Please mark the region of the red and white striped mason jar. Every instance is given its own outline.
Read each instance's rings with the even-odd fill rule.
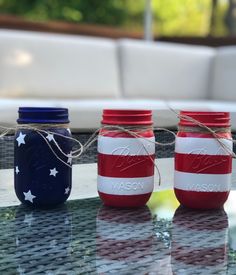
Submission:
[[[154,187],[154,179],[155,139],[152,127],[152,111],[148,110],[104,110],[103,113],[102,125],[105,126],[100,131],[98,138],[98,192],[105,205],[117,207],[139,207],[146,204],[150,197]],[[123,127],[133,133],[128,133],[121,129],[116,129],[117,126]],[[139,137],[134,136],[137,133]]]
[[[230,116],[228,112],[199,112],[181,111],[180,116],[179,129],[176,140],[175,149],[175,167],[174,188],[175,194],[180,203],[187,207],[199,209],[213,209],[222,207],[228,197],[231,183],[232,161],[232,141],[230,129]],[[215,138],[213,134],[203,127],[199,126],[196,121],[208,127],[217,132],[218,138]]]

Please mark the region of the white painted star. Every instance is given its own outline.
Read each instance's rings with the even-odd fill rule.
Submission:
[[[31,190],[27,191],[29,192],[23,192],[23,193],[25,197],[25,201],[31,201],[29,202],[33,203],[33,199],[37,197],[35,196],[31,193]]]
[[[19,135],[17,139],[16,137],[16,139],[18,143],[18,148],[21,144],[25,144],[25,140],[24,139],[26,135],[27,134],[22,134],[22,133],[21,131]]]
[[[68,187],[66,188],[65,189],[65,194],[68,194],[70,192],[70,188]]]
[[[17,236],[15,242],[16,242],[16,246],[19,246],[19,240]]]
[[[55,169],[57,168],[52,168],[54,169],[50,169],[50,177],[51,175],[55,177],[57,176],[55,175],[59,172]]]
[[[19,274],[20,275],[24,275],[25,273],[25,269],[21,268],[21,266],[18,266],[17,270]]]
[[[15,172],[17,175],[20,171],[17,165],[15,168]]]
[[[57,240],[54,240],[50,241],[50,247],[55,248],[57,244]]]
[[[71,166],[72,162],[72,152],[71,152],[68,154],[67,155],[68,158],[67,163],[69,163]]]
[[[35,219],[32,214],[32,213],[29,214],[25,214],[25,217],[23,222],[28,224],[28,226],[31,226],[33,220],[34,222]]]
[[[68,127],[67,130],[69,133],[70,135],[71,133],[71,131]]]
[[[69,224],[69,219],[67,217],[64,221],[64,224],[67,225]]]
[[[53,134],[48,134],[46,137],[50,143],[52,140],[54,140],[54,138]]]

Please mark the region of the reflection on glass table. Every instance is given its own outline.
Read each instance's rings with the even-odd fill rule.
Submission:
[[[70,200],[65,204],[54,209],[38,210],[19,205],[4,207],[0,207],[0,274],[64,274],[68,275],[87,274],[174,274],[178,275],[207,274],[236,274],[236,194],[234,181],[236,178],[233,174],[233,188],[224,209],[213,211],[194,211],[180,207],[171,188],[172,184],[170,169],[165,165],[169,172],[166,177],[162,169],[163,181],[161,187],[152,196],[146,207],[130,210],[125,209],[121,210],[103,206],[99,198],[93,198]],[[86,184],[96,184],[95,170],[95,163],[93,168],[90,164],[88,167],[91,172],[91,182],[87,181]],[[88,172],[85,168],[86,175],[89,179]]]
[[[36,210],[21,206],[0,208],[0,274],[126,274],[235,274],[236,267],[235,250],[236,235],[234,221],[235,217],[229,215],[229,220],[226,212],[222,210],[198,212],[180,207],[166,211],[173,214],[173,219],[168,216],[158,216],[158,211],[152,212],[147,206],[138,210],[116,209],[103,206],[98,198],[70,201],[56,209],[42,210]],[[234,190],[232,197],[236,195]]]

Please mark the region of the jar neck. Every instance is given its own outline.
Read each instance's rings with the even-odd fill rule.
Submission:
[[[104,132],[108,131],[119,132],[127,132],[125,133],[134,132],[146,132],[153,131],[153,126],[151,125],[114,125],[102,124],[101,127],[101,131]]]
[[[180,126],[179,124],[178,129],[178,131],[181,132],[193,133],[210,134],[214,132],[215,133],[231,133],[231,128],[229,127],[209,127],[209,129],[203,127],[193,126]]]
[[[17,127],[19,129],[30,129],[28,130],[37,129],[41,129],[43,130],[50,129],[63,128],[67,129],[69,128],[69,124],[67,123],[62,123],[58,124],[54,123],[28,123],[24,124],[18,124]]]

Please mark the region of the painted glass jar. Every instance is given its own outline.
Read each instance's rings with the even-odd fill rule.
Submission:
[[[152,111],[146,110],[104,110],[103,113],[102,125],[104,126],[100,131],[98,138],[98,192],[105,205],[117,207],[139,207],[145,205],[149,199],[154,187],[154,179],[155,139],[152,127]]]
[[[71,188],[72,171],[71,167],[72,163],[71,151],[72,149],[72,141],[62,136],[72,137],[68,126],[69,121],[68,116],[68,110],[63,108],[41,108],[23,107],[19,108],[18,129],[15,135],[14,154],[14,163],[15,167],[14,176],[14,181],[15,191],[18,198],[22,203],[34,206],[53,206],[65,202],[69,196]]]
[[[179,130],[177,134],[175,149],[175,166],[174,189],[176,197],[182,205],[192,208],[201,209],[212,209],[221,208],[227,199],[230,191],[232,166],[232,141],[230,129],[230,115],[226,112],[194,112],[182,111],[180,114]],[[217,138],[207,129],[202,126],[204,125],[217,132]]]

